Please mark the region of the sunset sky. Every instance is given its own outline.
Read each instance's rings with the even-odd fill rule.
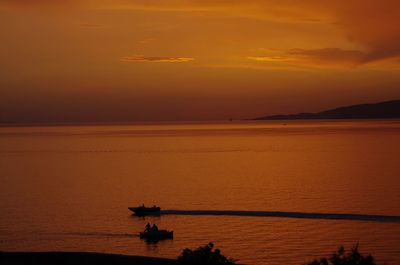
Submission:
[[[317,111],[341,105],[381,101],[400,98],[400,2],[396,0],[377,1],[373,0],[304,0],[120,0],[0,0],[0,120],[24,122],[206,120],[251,118],[264,115],[308,111]]]

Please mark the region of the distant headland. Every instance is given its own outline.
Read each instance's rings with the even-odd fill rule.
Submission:
[[[387,119],[400,118],[400,100],[392,100],[383,102],[370,104],[362,104],[340,107],[319,112],[315,113],[303,113],[284,115],[275,115],[259,117],[253,120],[289,120],[312,119]]]

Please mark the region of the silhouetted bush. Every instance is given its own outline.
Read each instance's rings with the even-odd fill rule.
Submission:
[[[194,250],[189,249],[187,248],[183,250],[181,255],[178,258],[178,264],[185,265],[235,265],[235,260],[229,259],[222,255],[219,249],[213,250],[214,246],[213,242],[208,244],[209,245],[202,246]]]
[[[346,253],[346,252],[343,246],[338,249],[335,253],[333,253],[331,257],[327,258],[322,258],[318,260],[315,260],[307,264],[310,265],[330,265],[328,264],[337,265],[377,265],[375,264],[373,256],[369,255],[365,256],[359,253],[358,247],[358,243],[357,245],[353,247],[349,253]]]

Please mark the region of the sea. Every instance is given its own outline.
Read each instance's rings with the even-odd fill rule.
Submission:
[[[226,255],[241,264],[268,265],[288,264],[301,265],[320,257],[328,256],[340,246],[350,249],[358,244],[361,253],[373,255],[379,264],[400,265],[400,120],[317,120],[313,121],[266,121],[106,124],[23,125],[0,126],[0,251],[83,251],[174,258],[185,248],[195,248],[212,242]],[[174,231],[174,239],[150,242],[139,239],[138,234],[148,222],[161,228]],[[142,205],[159,205],[163,213],[158,216],[134,217],[127,207]]]

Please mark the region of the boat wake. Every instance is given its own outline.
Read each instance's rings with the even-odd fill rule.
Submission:
[[[225,216],[232,216],[255,217],[269,217],[292,218],[315,219],[342,220],[364,221],[385,222],[400,222],[400,216],[379,215],[361,214],[330,213],[318,213],[296,212],[270,211],[247,211],[225,210],[163,210],[159,213],[162,215],[192,215]]]
[[[72,236],[93,237],[131,237],[138,236],[137,234],[119,233],[98,232],[97,232],[68,232],[62,234],[68,236]]]

